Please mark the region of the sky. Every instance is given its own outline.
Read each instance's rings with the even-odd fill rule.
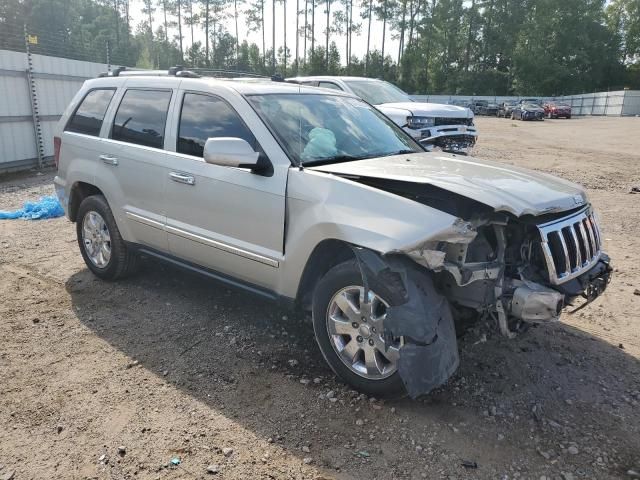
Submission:
[[[283,46],[285,27],[286,29],[287,45],[290,51],[291,59],[295,58],[296,8],[296,0],[287,0],[286,11],[286,25],[284,25],[284,7],[282,3],[276,3],[276,47]],[[366,53],[367,33],[367,27],[368,23],[360,18],[360,9],[357,4],[357,0],[354,0],[353,11],[354,21],[362,23],[360,35],[352,34],[352,54],[361,57]],[[262,39],[261,32],[249,32],[246,23],[246,16],[243,11],[248,7],[244,4],[238,11],[238,30],[241,41],[245,39],[250,43],[255,42],[261,49]],[[326,15],[324,11],[324,5],[316,5],[315,32],[316,45],[324,46],[325,40]],[[265,42],[267,50],[272,47],[272,4],[269,0],[265,0]],[[383,26],[381,22],[374,19],[371,28],[371,50],[380,49],[382,44],[382,34]],[[142,0],[130,0],[130,13],[132,17],[134,26],[146,19],[146,15],[142,13],[143,4]],[[387,27],[385,46],[385,52],[396,58],[399,44],[397,39],[392,39]],[[344,35],[333,34],[329,41],[335,41],[341,56],[341,63],[345,64],[345,56],[346,40]],[[185,51],[191,44],[191,38],[190,27],[183,24],[183,47]],[[154,16],[154,31],[164,20],[161,8],[157,7]],[[204,44],[205,35],[202,28],[194,27],[194,41],[200,41]],[[235,26],[233,16],[223,22],[230,34],[235,35]],[[303,57],[303,46],[304,38],[300,36],[300,57]],[[339,2],[335,0],[332,6],[332,11],[340,8]],[[169,29],[169,35],[177,35],[177,27]],[[304,15],[302,13],[299,20],[301,27],[304,23]],[[300,0],[300,9],[304,10],[304,0]],[[194,13],[199,7],[194,0]],[[310,40],[307,40],[307,48],[310,49]],[[232,3],[228,12],[233,12]],[[311,23],[310,14],[307,21]]]

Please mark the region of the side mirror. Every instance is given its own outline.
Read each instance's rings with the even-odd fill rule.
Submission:
[[[220,137],[218,138],[208,138],[204,147],[203,157],[205,162],[222,166],[245,168],[254,169],[258,166],[259,160],[259,153],[253,150],[253,149],[246,140],[234,137]]]

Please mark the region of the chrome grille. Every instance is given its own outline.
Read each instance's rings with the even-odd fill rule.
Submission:
[[[601,240],[600,233],[593,214],[588,208],[570,217],[552,221],[538,226],[541,236],[541,244],[549,275],[549,279],[552,284],[560,284],[580,275],[592,267],[600,259],[601,249]]]

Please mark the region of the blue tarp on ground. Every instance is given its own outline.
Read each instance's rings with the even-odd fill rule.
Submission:
[[[54,218],[59,217],[64,215],[64,211],[58,200],[55,196],[45,196],[34,202],[26,201],[21,209],[10,211],[0,211],[0,219],[26,219],[30,220]]]

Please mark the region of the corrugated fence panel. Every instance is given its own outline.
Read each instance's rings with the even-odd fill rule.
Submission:
[[[0,172],[16,168],[28,168],[37,164],[37,154],[31,108],[31,102],[26,72],[27,66],[27,53],[0,50]],[[80,61],[32,54],[33,77],[36,87],[45,157],[51,157],[53,153],[53,132],[57,121],[75,94],[86,79],[97,77],[99,73],[107,71],[107,64]]]
[[[20,160],[27,159],[32,159],[37,157],[34,135],[33,125],[31,120],[16,122],[6,122],[0,123],[0,156],[1,154],[0,170],[1,172],[3,163],[12,164]]]
[[[631,115],[640,116],[640,91],[625,91],[624,103],[622,109],[622,115]]]
[[[26,81],[26,77],[24,73],[19,76],[15,76],[3,75],[1,65],[0,67],[0,122],[2,122],[1,117],[6,117],[26,115],[31,115],[31,110],[28,87]]]

